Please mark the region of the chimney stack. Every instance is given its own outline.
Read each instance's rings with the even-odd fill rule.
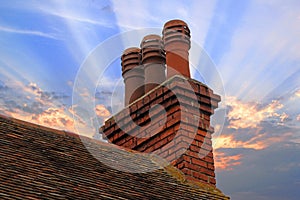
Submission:
[[[189,62],[190,36],[190,31],[186,23],[180,20],[171,20],[164,25],[163,34],[163,44],[160,36],[156,35],[149,35],[144,37],[141,43],[141,50],[138,48],[130,48],[125,50],[122,56],[122,69],[125,85],[125,106],[129,106],[128,107],[106,121],[100,130],[107,139],[112,143],[130,149],[146,153],[154,153],[167,160],[185,174],[186,179],[204,182],[215,187],[216,182],[214,168],[214,163],[211,138],[214,130],[210,125],[210,118],[220,101],[220,96],[216,94],[207,86],[195,80],[190,79]],[[167,81],[165,81],[165,61],[167,65]]]
[[[141,60],[140,49],[135,47],[130,47],[132,48],[129,48],[124,51],[121,59],[122,61],[121,66],[122,64],[122,75],[124,79],[125,87],[125,107],[133,102],[137,99],[144,95],[144,72],[143,68],[140,64]]]
[[[144,66],[145,80],[145,93],[147,93],[154,88],[159,85],[166,80],[165,69],[165,54],[161,37],[158,35],[148,35],[143,38],[140,47],[141,45],[142,60],[141,64]]]
[[[190,79],[189,60],[190,38],[190,31],[186,23],[180,20],[172,20],[165,23],[163,30],[163,40],[166,53],[167,76],[167,79],[175,75],[182,75]]]
[[[215,172],[211,138],[214,130],[210,125],[210,118],[217,106],[221,98],[205,85],[197,81],[179,76],[174,76],[158,87],[148,93],[144,97],[129,105],[129,108],[123,110],[111,118],[107,120],[100,130],[105,138],[110,142],[119,146],[140,152],[149,153],[154,153],[165,159],[180,170],[185,174],[186,179],[194,181],[200,181],[215,186],[216,182],[215,177]],[[155,106],[159,104],[165,109]],[[151,110],[151,119],[148,111]]]

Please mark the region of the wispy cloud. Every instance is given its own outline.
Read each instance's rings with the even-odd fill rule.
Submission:
[[[280,85],[285,80],[297,71],[300,67],[296,67],[300,57],[298,49],[300,48],[300,41],[298,35],[300,31],[299,26],[299,3],[285,3],[277,1],[272,3],[269,1],[252,1],[243,16],[242,22],[232,35],[232,39],[230,44],[230,48],[224,53],[220,62],[219,67],[224,81],[227,94],[241,98],[251,100],[262,100],[270,92]]]
[[[136,29],[145,27],[149,27],[149,21],[156,22],[160,19],[156,17],[155,16],[150,14],[150,11],[147,6],[147,2],[133,1],[113,1],[113,8],[115,12],[115,14],[117,18],[117,22],[118,26],[122,28],[124,30],[132,29]],[[132,12],[130,8],[135,7],[135,12]]]
[[[51,15],[57,17],[59,17],[65,20],[69,20],[78,22],[90,24],[95,25],[103,26],[109,28],[110,28],[114,27],[112,23],[110,21],[106,21],[97,17],[97,20],[94,20],[95,16],[86,16],[81,13],[80,15],[77,13],[72,13],[67,10],[60,12],[56,10],[42,9],[40,9],[43,13]]]
[[[29,35],[33,36],[46,37],[44,38],[56,39],[57,41],[58,37],[55,34],[51,33],[46,33],[38,31],[32,30],[26,30],[14,28],[8,27],[0,26],[0,31],[5,32],[17,34]]]
[[[117,20],[118,26],[123,30],[143,28],[151,27],[155,27],[162,28],[163,23],[167,21],[172,19],[176,19],[180,18],[188,23],[191,30],[193,30],[192,35],[192,39],[201,45],[204,43],[204,40],[212,18],[216,1],[191,1],[187,4],[186,2],[180,1],[164,1],[157,3],[153,3],[153,1],[119,1],[113,0],[113,7]],[[134,7],[136,11],[132,12],[132,7]]]

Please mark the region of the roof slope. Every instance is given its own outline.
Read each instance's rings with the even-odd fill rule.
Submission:
[[[106,162],[114,162],[114,158],[121,157],[126,162],[130,163],[136,161],[143,164],[138,167],[146,169],[159,165],[163,166],[160,161],[145,155],[137,154],[120,149],[113,145],[93,140],[88,138],[81,138],[77,135],[40,126],[18,120],[0,116],[0,199],[116,199],[218,199],[229,199],[222,194],[219,190],[203,185],[185,181],[184,176],[175,168],[171,166],[163,167],[155,171],[144,173],[132,173],[119,171],[109,167],[93,157],[82,142],[83,139],[90,149],[97,151],[102,160]],[[133,155],[126,159],[122,154]]]

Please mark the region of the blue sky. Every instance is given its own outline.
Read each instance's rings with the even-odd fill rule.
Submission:
[[[74,131],[74,118],[78,119],[76,124],[82,135],[93,136],[96,127],[112,113],[111,99],[122,90],[122,86],[119,57],[115,57],[107,67],[95,62],[103,72],[98,80],[97,88],[93,91],[78,91],[81,95],[81,101],[89,103],[91,92],[95,103],[90,105],[96,110],[97,119],[91,119],[87,124],[78,113],[86,113],[83,109],[72,104],[73,89],[87,58],[98,48],[117,37],[114,44],[120,48],[107,47],[101,57],[108,57],[114,54],[120,54],[119,49],[125,49],[129,43],[138,46],[141,38],[129,42],[122,35],[138,30],[142,33],[147,30],[160,31],[166,21],[177,18],[187,22],[191,30],[193,42],[204,50],[211,63],[201,60],[194,65],[203,65],[199,74],[193,72],[193,77],[205,82],[216,91],[221,93],[223,102],[218,113],[226,113],[224,128],[218,123],[214,124],[217,131],[214,144],[217,166],[217,186],[234,199],[299,199],[300,175],[300,52],[300,4],[298,0],[278,1],[263,0],[243,1],[224,0],[220,1],[134,1],[60,0],[54,1],[14,0],[8,1],[0,0],[0,113],[52,127]],[[89,83],[89,77],[96,76],[95,71],[87,71],[83,83]],[[219,75],[222,90],[218,89],[219,85],[215,83],[216,78],[215,74]],[[199,56],[192,52],[190,57]],[[212,68],[216,71],[211,74]]]

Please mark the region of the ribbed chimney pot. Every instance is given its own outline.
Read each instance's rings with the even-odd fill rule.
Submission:
[[[125,87],[125,100],[124,102],[125,106],[129,105],[137,99],[144,95],[145,91],[144,90],[144,71],[142,66],[140,65],[141,61],[140,49],[136,47],[132,47],[125,50],[121,58],[122,62],[122,75],[124,79]]]
[[[184,21],[178,20],[172,20],[167,22],[164,26],[163,31],[163,40],[166,53],[167,75],[167,79],[175,75],[181,75],[190,78],[189,61],[190,38],[190,31],[187,25]]]
[[[140,63],[144,66],[145,80],[145,93],[149,92],[151,90],[166,80],[165,69],[165,54],[162,40],[160,36],[159,35],[155,35],[151,34],[153,35],[148,35],[144,37],[141,43],[142,62]]]

